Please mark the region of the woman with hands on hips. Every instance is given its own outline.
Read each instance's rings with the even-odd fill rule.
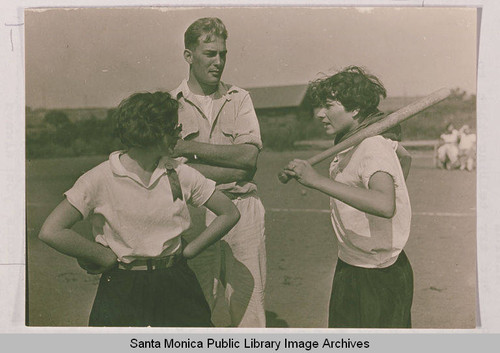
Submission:
[[[65,195],[65,199],[54,209],[42,226],[39,238],[50,246],[62,253],[77,258],[80,265],[90,273],[102,273],[89,320],[89,326],[112,326],[213,327],[210,310],[195,275],[188,266],[186,260],[194,257],[222,237],[238,222],[240,214],[229,198],[215,189],[215,182],[206,178],[196,170],[171,158],[173,149],[179,138],[178,111],[179,103],[166,92],[135,93],[121,102],[115,114],[118,135],[127,149],[113,152],[107,160],[82,175]],[[183,241],[183,233],[192,225],[187,204],[197,207],[204,205],[216,215],[214,221],[189,244]],[[91,220],[94,239],[88,240],[71,229],[74,224],[83,219]]]

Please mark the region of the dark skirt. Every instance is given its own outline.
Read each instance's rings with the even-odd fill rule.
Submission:
[[[116,268],[102,274],[96,296],[89,319],[89,326],[135,326],[144,327],[148,326],[157,327],[212,327],[211,313],[195,275],[184,260],[169,268],[149,271],[140,271],[124,270]]]
[[[389,267],[380,269],[363,268],[350,265],[339,259],[337,264],[333,281],[329,312],[329,328],[411,328],[411,308],[413,296],[413,272],[406,254],[402,251],[395,263]]]

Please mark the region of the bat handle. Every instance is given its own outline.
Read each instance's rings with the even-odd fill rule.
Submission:
[[[289,175],[282,171],[278,174],[278,178],[281,183],[285,184],[292,178]]]

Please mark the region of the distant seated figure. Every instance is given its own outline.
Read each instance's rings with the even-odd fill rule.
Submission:
[[[460,164],[460,170],[466,169],[469,171],[473,171],[476,158],[476,134],[472,132],[468,125],[464,125],[459,131],[459,136],[460,138],[458,146],[459,151],[458,156]]]
[[[459,133],[454,127],[451,123],[447,125],[446,130],[440,137],[439,146],[437,150],[437,163],[439,168],[445,168],[449,170],[457,167],[458,163],[458,147]]]

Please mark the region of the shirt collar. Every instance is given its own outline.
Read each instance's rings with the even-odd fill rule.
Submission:
[[[167,170],[176,169],[180,162],[171,158],[167,156],[162,157],[159,162],[149,181],[149,185],[145,185],[140,179],[137,175],[129,171],[124,167],[119,158],[121,154],[126,152],[122,150],[112,152],[109,157],[109,162],[113,173],[118,176],[131,178],[133,180],[146,187],[149,187],[155,183],[158,178],[167,173]]]
[[[179,166],[180,162],[170,157],[166,156],[165,156],[161,158],[158,164],[157,169],[161,169],[165,171],[172,169],[176,169]]]
[[[331,164],[335,164],[339,162],[348,152],[352,150],[355,146],[352,146],[336,154],[333,159],[331,163]]]
[[[239,91],[238,87],[230,85],[225,84],[224,82],[220,81],[215,96],[214,94],[214,99],[219,99],[223,97],[227,100],[231,100],[231,94],[235,93]],[[184,79],[176,90],[176,97],[178,100],[182,97],[186,99],[193,100],[194,95],[189,88],[187,83],[187,79]]]
[[[354,148],[356,146],[352,146],[338,153],[337,156],[341,156],[345,154]]]
[[[129,172],[124,168],[119,158],[121,154],[126,153],[123,151],[113,151],[109,156],[109,161],[111,169],[113,173],[119,176],[128,176]]]

